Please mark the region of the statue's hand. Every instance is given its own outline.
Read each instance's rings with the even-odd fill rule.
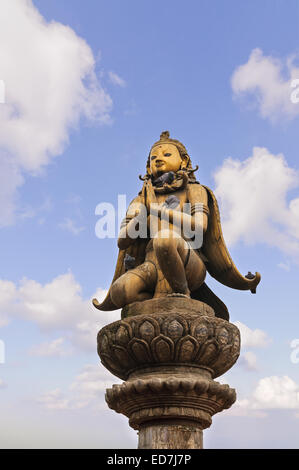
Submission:
[[[134,268],[135,267],[135,263],[136,261],[135,257],[130,256],[127,252],[124,259],[125,272],[126,271],[127,271]]]
[[[180,204],[180,200],[174,195],[169,195],[164,202],[162,207],[166,208],[167,209],[174,209]]]

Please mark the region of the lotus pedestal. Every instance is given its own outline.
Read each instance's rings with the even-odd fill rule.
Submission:
[[[235,390],[214,380],[232,367],[240,354],[240,334],[236,326],[225,320],[216,317],[212,308],[201,302],[182,297],[171,296],[132,304],[123,309],[123,319],[106,326],[98,333],[98,352],[103,364],[111,373],[125,381],[106,390],[106,401],[110,408],[128,417],[130,426],[138,431],[139,436],[138,449],[199,449],[203,447],[203,430],[211,425],[213,415],[231,406],[236,400]]]

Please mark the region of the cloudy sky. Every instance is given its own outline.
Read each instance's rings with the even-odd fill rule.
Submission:
[[[194,165],[199,164],[198,179],[215,191],[220,205],[224,234],[235,262],[244,275],[248,270],[261,272],[262,280],[256,295],[231,290],[208,278],[208,283],[229,307],[231,319],[242,331],[242,353],[237,365],[219,380],[237,389],[238,401],[231,409],[214,417],[213,426],[204,434],[205,448],[279,448],[298,447],[299,406],[299,139],[299,5],[295,0],[229,1],[164,1],[32,0],[1,0],[0,31],[0,354],[0,447],[39,447],[134,448],[137,444],[137,434],[127,426],[127,419],[108,409],[104,400],[104,390],[118,381],[100,365],[96,352],[96,333],[104,325],[119,318],[120,312],[101,313],[91,306],[91,297],[102,298],[112,279],[117,252],[115,238],[98,239],[95,234],[96,206],[103,201],[117,206],[118,195],[123,194],[129,202],[142,187],[138,174],[144,174],[148,150],[166,128],[186,145]]]

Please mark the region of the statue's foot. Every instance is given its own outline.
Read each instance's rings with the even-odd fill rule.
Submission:
[[[208,305],[200,301],[192,299],[185,295],[180,293],[172,293],[169,295],[164,295],[164,297],[154,298],[140,302],[134,302],[124,307],[121,312],[122,319],[129,317],[140,315],[165,314],[169,315],[174,314],[183,315],[187,314],[198,315],[215,316],[214,310]]]
[[[175,292],[167,294],[167,297],[175,297],[190,298],[190,294],[176,293]]]

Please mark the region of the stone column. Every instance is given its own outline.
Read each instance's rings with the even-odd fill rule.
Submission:
[[[214,380],[232,367],[240,353],[240,337],[238,328],[224,319],[216,318],[212,308],[201,302],[185,298],[171,296],[132,304],[123,310],[123,319],[106,326],[98,333],[98,352],[105,367],[124,381],[121,385],[115,385],[106,391],[106,400],[109,407],[128,417],[130,426],[139,432],[139,448],[158,449],[199,449],[203,447],[203,430],[211,425],[213,415],[231,406],[236,400],[235,390]]]

